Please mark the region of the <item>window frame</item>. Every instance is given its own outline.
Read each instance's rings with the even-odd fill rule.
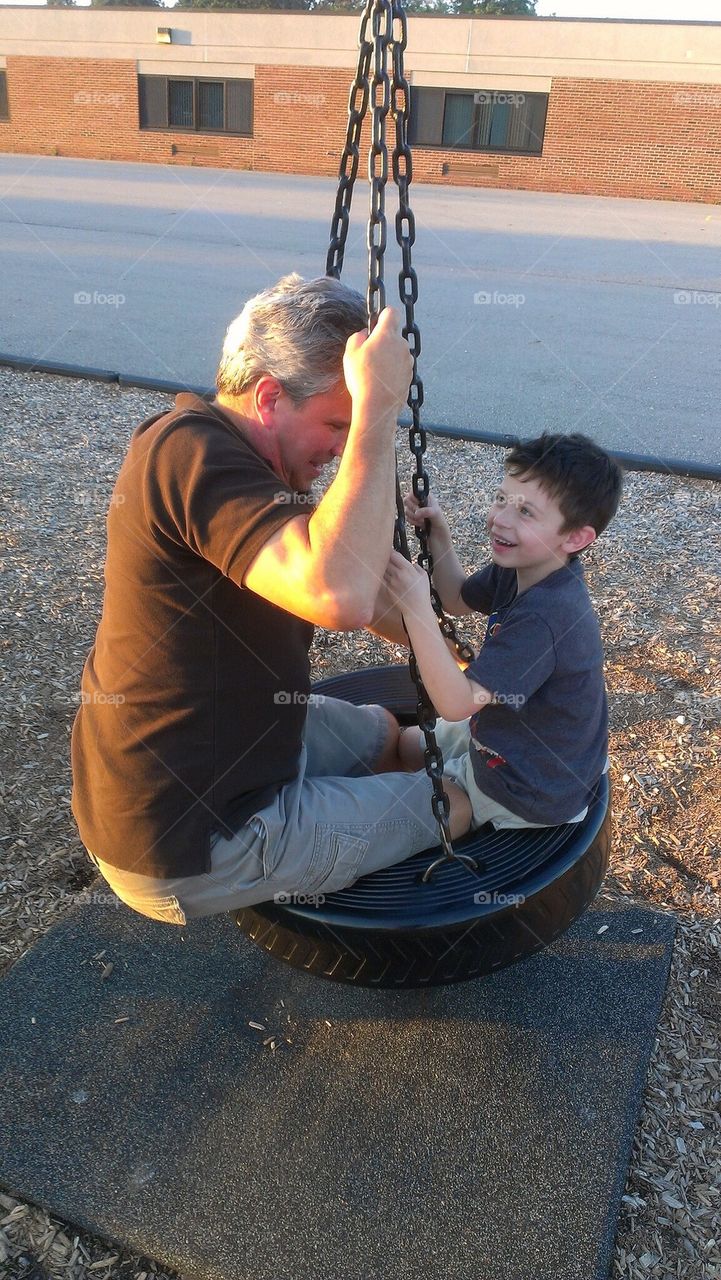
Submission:
[[[2,81],[2,87],[0,90],[0,122],[5,123],[9,122],[11,118],[10,111],[10,102],[7,69],[6,67],[0,67],[0,81]],[[3,102],[5,105],[5,110],[3,113],[2,106]]]
[[[195,135],[243,137],[254,137],[254,79],[246,77],[233,77],[170,75],[161,76],[142,73],[138,73],[138,110],[139,130],[144,131],[170,132]],[[223,119],[227,121],[228,87],[229,83],[243,83],[251,85],[249,116],[249,130],[231,129],[225,126],[218,128],[202,126],[198,123],[199,113],[199,83],[221,84],[223,89]],[[167,124],[143,124],[141,108],[141,77],[146,80],[164,80],[166,85],[165,98]],[[171,83],[190,83],[192,87],[192,103],[193,125],[185,126],[171,123]]]
[[[410,139],[411,146],[469,154],[516,155],[534,157],[541,157],[543,152],[550,94],[538,92],[524,93],[524,99],[535,98],[543,101],[543,131],[539,141],[538,149],[523,148],[518,146],[494,145],[489,142],[482,145],[478,140],[481,126],[481,103],[475,101],[477,92],[503,96],[513,94],[513,90],[493,89],[473,91],[461,88],[438,88],[443,95],[440,130],[441,140],[437,142],[419,140],[415,126]],[[443,141],[443,135],[446,119],[447,101],[449,95],[466,97],[471,99],[473,107],[473,124],[472,129],[473,139],[471,143],[455,143]],[[411,86],[411,97],[429,87],[430,86]]]

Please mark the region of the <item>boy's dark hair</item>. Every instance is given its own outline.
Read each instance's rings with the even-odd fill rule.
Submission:
[[[564,521],[562,533],[590,524],[598,536],[606,528],[618,508],[622,490],[622,469],[609,454],[587,437],[579,433],[565,434],[543,434],[539,437],[517,442],[504,459],[507,474],[536,480],[546,493],[556,500]]]

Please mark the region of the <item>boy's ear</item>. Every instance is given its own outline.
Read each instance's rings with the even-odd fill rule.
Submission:
[[[562,548],[566,553],[571,554],[577,553],[589,546],[592,542],[596,540],[597,535],[595,529],[591,526],[583,526],[583,527],[569,531],[565,536]]]

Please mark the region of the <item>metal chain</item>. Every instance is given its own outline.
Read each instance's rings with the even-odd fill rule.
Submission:
[[[420,332],[415,322],[414,307],[418,297],[418,280],[411,261],[411,252],[415,239],[415,222],[409,199],[409,186],[412,179],[412,155],[408,142],[410,111],[410,87],[404,73],[404,56],[407,45],[407,19],[401,0],[391,0],[393,27],[392,113],[395,124],[395,144],[392,157],[393,178],[398,190],[399,206],[395,216],[396,238],[401,250],[402,264],[398,279],[400,300],[405,310],[405,322],[402,331],[413,355],[413,366],[407,402],[412,413],[412,424],[409,431],[409,444],[416,463],[416,471],[412,478],[413,493],[420,505],[426,505],[429,488],[429,478],[424,466],[426,435],[420,424],[420,412],[424,399],[423,384],[418,372],[418,360],[421,350]],[[427,882],[438,865],[450,860],[459,860],[474,871],[478,870],[478,861],[467,855],[457,855],[453,849],[449,827],[450,803],[443,785],[443,757],[435,736],[436,712],[424,686],[413,649],[409,644],[409,667],[417,692],[418,723],[425,738],[424,764],[433,787],[432,810],[439,826],[443,855],[427,868],[421,880]],[[416,529],[420,547],[418,562],[428,573],[432,601],[444,636],[450,636],[461,659],[470,662],[474,656],[473,650],[458,639],[452,623],[446,616],[432,580],[433,562],[429,544],[429,523]],[[405,529],[403,502],[397,493],[398,512],[397,527]]]
[[[408,188],[412,175],[412,155],[407,141],[411,91],[403,71],[408,23],[400,0],[367,0],[360,27],[358,67],[349,100],[349,117],[345,146],[339,169],[339,182],[325,273],[340,278],[349,223],[350,208],[359,159],[359,138],[370,98],[372,112],[372,136],[369,154],[370,208],[367,237],[369,264],[367,301],[370,333],[385,305],[383,266],[386,243],[385,191],[388,174],[386,120],[390,109],[395,123],[395,145],[392,157],[392,173],[400,196],[395,221],[396,236],[403,255],[398,287],[406,319],[402,332],[412,352],[413,364],[408,400],[413,419],[408,440],[417,465],[412,480],[414,494],[421,505],[426,503],[430,485],[424,466],[426,434],[419,424],[424,389],[416,367],[422,344],[413,310],[418,297],[418,280],[411,263],[411,249],[415,239],[415,223],[409,202]],[[458,859],[475,872],[479,868],[475,858],[454,852],[449,828],[450,802],[443,786],[443,758],[435,737],[436,712],[424,686],[413,650],[409,641],[409,667],[417,692],[418,723],[425,737],[424,766],[433,786],[432,809],[439,826],[443,855],[430,865],[421,878],[426,882],[440,863]],[[429,575],[431,596],[443,635],[451,639],[461,660],[472,661],[473,650],[458,639],[452,623],[445,615],[431,579],[433,565],[428,536],[429,523],[416,530],[421,550],[417,560]],[[394,544],[410,561],[402,498],[396,469],[397,514]],[[392,49],[392,85],[388,75],[388,47]],[[372,42],[367,35],[369,19],[372,25]],[[371,56],[373,60],[373,77],[369,87]]]
[[[369,265],[367,297],[370,333],[385,305],[385,291],[383,267],[387,238],[385,210],[385,191],[388,175],[388,154],[386,142],[386,120],[391,104],[391,88],[388,73],[388,50],[393,34],[391,0],[373,0],[371,15],[372,22],[374,70],[370,89],[371,115],[371,143],[369,151],[368,170],[370,189],[370,209],[367,230]]]
[[[420,410],[424,400],[423,384],[416,370],[421,349],[421,336],[414,317],[414,305],[418,298],[418,280],[411,263],[411,250],[415,240],[415,219],[410,207],[408,187],[412,179],[412,154],[407,140],[410,114],[410,87],[404,75],[404,54],[407,42],[407,20],[400,0],[392,0],[394,26],[393,59],[392,109],[396,127],[396,142],[392,159],[393,177],[399,192],[399,206],[395,219],[396,237],[402,253],[402,266],[399,276],[399,295],[405,309],[406,321],[402,331],[409,344],[413,357],[413,372],[407,401],[413,415],[409,434],[409,447],[415,459],[416,470],[412,478],[413,493],[420,505],[426,504],[430,486],[424,463],[427,441],[426,433],[420,424]],[[420,549],[417,561],[427,572],[431,581],[431,596],[442,634],[453,642],[459,660],[468,663],[476,657],[473,649],[458,637],[453,622],[447,617],[432,582],[433,562],[429,544],[429,525],[425,521],[423,527],[416,528]]]
[[[360,27],[359,40],[360,51],[355,79],[350,89],[346,140],[339,168],[339,182],[331,227],[330,242],[326,263],[326,275],[340,279],[344,257],[354,185],[358,171],[360,152],[359,146],[362,126],[368,108],[370,66],[374,43],[366,36],[374,0],[367,0]]]

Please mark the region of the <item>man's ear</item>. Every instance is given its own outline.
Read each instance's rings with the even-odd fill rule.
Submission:
[[[595,529],[591,526],[585,526],[570,531],[565,535],[562,550],[568,554],[574,554],[580,552],[596,540],[597,535]]]
[[[280,383],[274,378],[269,375],[262,375],[253,386],[253,405],[258,419],[266,428],[272,425],[278,399],[283,389]]]

